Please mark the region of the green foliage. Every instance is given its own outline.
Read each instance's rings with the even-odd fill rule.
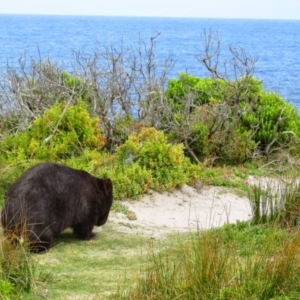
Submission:
[[[8,300],[12,299],[13,293],[14,288],[11,282],[1,276],[0,277],[0,299],[7,300]],[[2,273],[1,269],[0,268],[0,273]]]
[[[212,99],[219,100],[222,98],[222,94],[216,87],[220,86],[224,87],[224,83],[220,80],[214,80],[210,78],[201,78],[185,73],[180,73],[178,79],[169,79],[166,94],[167,99],[174,104],[176,109],[181,109],[183,104],[182,100],[184,100],[189,95],[193,97],[195,105],[201,105],[207,103]]]
[[[87,105],[88,106],[91,102],[92,100],[90,91],[88,90],[83,79],[79,77],[77,77],[70,75],[67,71],[63,71],[60,75],[62,80],[63,85],[69,88],[70,90],[70,95],[74,95],[75,94],[77,99],[82,99]],[[68,100],[64,98],[60,100],[62,101],[61,102]]]
[[[133,162],[140,166],[142,170],[145,170],[151,174],[152,178],[152,182],[149,187],[158,190],[171,190],[188,182],[189,178],[189,168],[191,165],[188,159],[184,155],[184,148],[182,144],[174,145],[169,144],[166,137],[163,132],[158,131],[153,128],[143,128],[138,132],[132,133],[124,144],[117,148],[116,155],[117,164],[124,165],[126,170]]]
[[[146,193],[149,188],[151,187],[153,180],[152,176],[151,171],[146,169],[146,168],[141,166],[137,163],[132,163],[127,166],[117,168],[108,176],[113,179],[114,185],[114,199],[126,199],[130,198],[135,199]]]
[[[104,151],[99,151],[91,149],[84,149],[80,156],[73,156],[66,159],[61,160],[61,163],[69,166],[76,169],[81,169],[86,171],[99,177],[103,177],[107,176],[107,172],[113,168],[113,155]]]
[[[144,126],[142,125],[135,120],[131,115],[127,114],[126,113],[123,117],[116,120],[114,130],[113,129],[114,134],[113,138],[114,140],[114,144],[111,142],[112,145],[107,145],[108,150],[112,151],[115,150],[116,146],[118,146],[125,142],[128,138],[129,135],[134,132],[139,130],[139,129]]]
[[[246,131],[237,126],[233,131],[230,137],[227,141],[227,143],[224,143],[216,152],[216,146],[218,146],[218,143],[216,139],[219,135],[216,135],[214,138],[215,143],[210,143],[210,149],[211,153],[216,153],[222,158],[220,162],[230,165],[237,165],[242,164],[247,161],[247,160],[252,154],[257,144],[250,137],[252,133],[250,131]],[[222,132],[220,130],[220,135]]]
[[[242,121],[244,126],[250,128],[258,128],[255,132],[253,139],[259,145],[262,150],[266,150],[266,148],[273,140],[274,142],[272,148],[284,145],[289,145],[291,140],[295,140],[299,138],[300,118],[296,108],[292,105],[286,102],[280,95],[273,93],[262,92],[259,100],[257,104],[251,112],[244,114]]]
[[[201,170],[201,174],[199,174],[198,178],[202,183],[204,185],[222,186],[227,187],[231,187],[238,188],[242,190],[245,188],[245,179],[247,178],[247,174],[246,170],[241,167],[240,168],[236,167],[231,167],[231,168],[224,166],[222,167],[208,168],[204,168]]]
[[[1,147],[1,155],[4,159],[21,160],[32,158],[43,160],[54,160],[81,154],[84,148],[91,149],[98,149],[104,145],[101,135],[101,131],[98,125],[99,121],[97,118],[94,119],[90,117],[85,104],[79,99],[76,105],[70,105],[64,113],[67,104],[57,102],[54,106],[47,110],[33,122],[32,127],[27,129],[25,132],[20,132],[14,135],[10,135],[4,138]]]
[[[193,153],[199,161],[203,161],[208,157],[221,163],[238,164],[245,162],[251,155],[256,145],[255,141],[251,140],[253,127],[250,129],[242,125],[240,121],[242,115],[253,107],[258,99],[261,88],[261,82],[252,77],[243,77],[235,81],[206,78],[198,78],[185,73],[181,73],[178,79],[174,79],[170,81],[166,92],[166,96],[174,115],[179,126],[165,125],[166,128],[175,128],[169,132],[170,137],[177,142],[184,142],[189,148],[189,154]],[[168,122],[174,123],[174,119],[171,118]]]
[[[208,135],[209,135],[209,131],[206,125],[201,121],[194,122],[196,123],[191,124],[191,133],[189,146],[193,151],[198,158],[200,159],[204,159],[209,153],[209,145],[210,143]],[[174,134],[176,135],[176,131]]]
[[[296,109],[277,94],[264,91],[261,82],[253,77],[247,76],[234,80],[224,80],[205,78],[199,78],[182,72],[177,79],[169,79],[166,97],[178,125],[174,126],[174,118],[165,119],[165,128],[175,128],[168,131],[169,136],[176,142],[184,142],[199,160],[210,158],[220,163],[237,164],[243,163],[253,156],[257,148],[266,156],[281,149],[293,149],[293,153],[297,153],[299,147],[294,147],[299,138],[300,118]]]

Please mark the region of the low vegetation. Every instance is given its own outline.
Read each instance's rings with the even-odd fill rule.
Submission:
[[[129,198],[136,200],[149,190],[166,191],[188,184],[197,187],[204,185],[227,186],[248,197],[252,204],[254,218],[250,221],[207,231],[171,236],[162,241],[152,240],[142,235],[128,233],[125,229],[131,227],[130,222],[119,226],[108,223],[100,232],[101,238],[88,242],[74,241],[69,231],[64,232],[49,253],[41,256],[33,256],[27,252],[26,242],[13,246],[1,235],[0,258],[0,299],[77,299],[216,299],[296,299],[300,298],[299,273],[299,183],[297,179],[299,167],[300,116],[297,109],[277,94],[265,91],[262,82],[254,77],[255,61],[241,49],[228,47],[233,59],[225,63],[226,69],[220,70],[220,42],[213,43],[213,34],[207,32],[204,36],[204,52],[196,57],[211,75],[203,79],[186,73],[180,73],[177,78],[168,79],[167,75],[173,63],[170,56],[162,63],[155,61],[156,36],[148,43],[140,40],[140,52],[106,47],[87,58],[78,54],[71,70],[65,70],[49,60],[41,61],[30,60],[29,66],[20,60],[20,69],[8,68],[7,72],[0,72],[0,132],[1,136],[0,155],[0,206],[2,206],[8,186],[28,168],[41,161],[54,161],[87,171],[97,176],[112,178],[114,185],[114,210],[119,211],[134,219],[135,215],[123,206],[121,200]],[[280,185],[248,185],[247,180],[249,174],[281,177]]]
[[[160,250],[157,254],[156,245],[149,248],[147,263],[143,265],[142,270],[133,276],[130,286],[125,284],[112,299],[230,299],[296,299],[300,297],[299,274],[299,228],[289,232],[277,227],[250,225],[246,223],[239,223],[235,225],[226,225],[222,228],[203,232],[191,233],[186,236],[178,236],[172,245],[160,245]]]
[[[247,222],[241,222],[225,225],[221,228],[204,231],[199,230],[195,233],[177,235],[170,244],[150,245],[147,254],[147,262],[142,265],[141,270],[134,274],[130,285],[124,283],[112,299],[238,299],[298,299],[300,295],[299,275],[300,261],[299,242],[300,244],[299,217],[300,208],[299,201],[299,182],[290,182],[274,186],[274,181],[268,181],[265,188],[257,185],[249,186],[249,199],[253,205],[253,219]]]
[[[4,300],[15,299],[21,299],[22,295],[25,294],[31,293],[35,290],[36,284],[36,264],[33,260],[29,251],[29,247],[25,240],[21,240],[17,245],[12,242],[14,238],[13,236],[9,236],[3,237],[1,234],[0,239],[0,299],[6,299]]]

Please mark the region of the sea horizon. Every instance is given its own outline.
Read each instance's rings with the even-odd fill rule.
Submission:
[[[285,21],[300,22],[300,19],[292,19],[276,18],[278,19],[270,18],[237,18],[239,17],[234,18],[224,17],[220,18],[212,17],[198,17],[176,16],[147,16],[139,15],[141,16],[133,15],[96,15],[88,14],[84,15],[76,14],[43,14],[27,13],[23,14],[17,13],[0,13],[0,16],[4,16],[3,15],[7,16],[11,15],[12,16],[36,16],[69,17],[89,17],[112,18],[139,18],[162,19],[183,19],[216,20],[239,20],[244,21],[242,20],[263,21]]]
[[[76,51],[90,55],[100,44],[105,46],[113,45],[117,48],[124,42],[124,47],[136,49],[140,37],[148,45],[151,38],[159,33],[155,52],[158,63],[162,62],[171,53],[176,63],[169,75],[169,79],[178,76],[179,72],[186,71],[194,76],[204,77],[209,75],[195,57],[203,50],[201,43],[201,36],[204,30],[210,30],[218,33],[222,48],[222,60],[230,61],[228,50],[229,45],[244,48],[247,54],[257,60],[254,76],[263,82],[264,87],[269,91],[277,92],[300,109],[300,59],[296,56],[300,51],[300,20],[282,19],[208,18],[129,16],[72,15],[29,14],[0,14],[0,70],[5,69],[8,63],[12,66],[18,66],[18,61],[25,53],[29,57],[36,57],[40,55],[42,59],[48,58],[52,61],[68,65],[73,59],[71,52]]]

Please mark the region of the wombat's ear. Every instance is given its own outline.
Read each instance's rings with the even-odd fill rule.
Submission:
[[[102,182],[103,182],[103,186],[105,195],[109,196],[110,195],[112,194],[113,187],[111,179],[103,179]]]

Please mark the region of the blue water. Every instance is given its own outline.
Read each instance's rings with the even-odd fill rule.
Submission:
[[[206,76],[207,72],[194,56],[203,52],[201,37],[204,30],[218,31],[222,49],[222,59],[231,59],[228,55],[228,45],[239,46],[243,47],[247,53],[257,60],[254,75],[262,81],[266,90],[279,92],[287,101],[292,103],[300,109],[300,21],[264,20],[220,19],[155,18],[135,17],[101,17],[57,16],[5,15],[0,15],[0,71],[5,71],[7,62],[11,65],[15,66],[22,55],[44,58],[48,57],[52,60],[68,65],[73,61],[72,50],[83,52],[87,55],[100,45],[108,46],[112,44],[118,48],[122,39],[125,47],[138,47],[139,34],[149,45],[150,37],[162,32],[157,41],[156,58],[161,64],[171,51],[176,62],[168,77],[176,77],[178,72],[186,70],[190,73],[199,76]]]

